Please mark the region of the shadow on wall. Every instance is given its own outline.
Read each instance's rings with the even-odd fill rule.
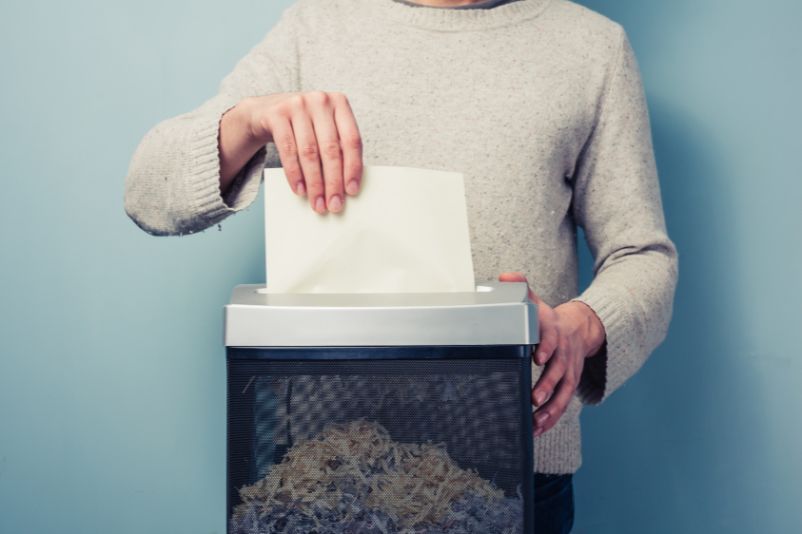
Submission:
[[[584,465],[577,475],[577,532],[609,533],[731,533],[775,532],[763,514],[751,514],[749,506],[767,501],[760,471],[752,455],[763,448],[759,399],[750,397],[750,378],[743,360],[748,305],[738,299],[739,273],[734,259],[737,236],[733,235],[730,217],[736,217],[726,181],[710,154],[720,154],[713,136],[700,125],[650,96],[652,128],[669,233],[679,249],[680,273],[672,323],[667,340],[657,349],[640,373],[602,407],[586,409],[583,417]],[[592,265],[590,254],[582,243],[583,284],[589,282],[588,265]]]

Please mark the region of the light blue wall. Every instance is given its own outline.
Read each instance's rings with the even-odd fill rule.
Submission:
[[[159,120],[194,107],[214,92],[219,80],[270,27],[287,1],[170,1],[110,2],[75,0],[71,2],[8,2],[0,6],[1,109],[0,157],[4,203],[0,211],[0,533],[212,534],[224,532],[224,370],[221,340],[221,308],[235,283],[263,281],[260,203],[215,229],[193,237],[158,239],[142,233],[123,215],[122,181],[132,151],[142,134]],[[802,531],[802,392],[802,307],[800,77],[799,2],[607,0],[584,3],[625,24],[640,59],[649,96],[668,223],[681,255],[681,278],[671,335],[636,379],[605,404],[584,414],[585,465],[577,476],[577,533],[737,533]]]

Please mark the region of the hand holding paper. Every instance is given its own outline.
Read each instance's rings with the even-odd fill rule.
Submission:
[[[361,193],[349,199],[342,213],[321,215],[310,210],[305,199],[294,194],[288,186],[282,169],[266,169],[264,174],[267,283],[269,293],[358,293],[474,291],[474,279],[463,178],[460,173],[387,166],[371,166],[364,169]]]

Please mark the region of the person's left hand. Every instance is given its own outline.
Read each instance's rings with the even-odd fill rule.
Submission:
[[[581,302],[571,301],[552,308],[536,295],[530,288],[529,297],[537,306],[540,335],[534,360],[537,365],[546,367],[532,390],[532,402],[537,408],[534,414],[535,437],[540,435],[553,427],[565,411],[579,383],[584,366],[584,359],[598,353],[605,340],[605,331],[602,323],[590,307]],[[503,273],[498,277],[501,282],[528,282],[522,273]]]

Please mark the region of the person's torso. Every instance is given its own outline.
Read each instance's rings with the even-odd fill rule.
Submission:
[[[349,99],[362,134],[365,164],[410,166],[463,172],[464,176],[476,281],[496,278],[503,271],[523,271],[544,300],[554,305],[575,296],[577,288],[576,228],[571,215],[572,190],[570,177],[594,122],[603,69],[593,63],[601,53],[581,49],[583,38],[565,34],[564,15],[546,13],[518,24],[473,31],[447,32],[429,30],[377,19],[368,27],[337,16],[317,26],[315,35],[302,39],[299,76],[300,90],[342,91]]]

